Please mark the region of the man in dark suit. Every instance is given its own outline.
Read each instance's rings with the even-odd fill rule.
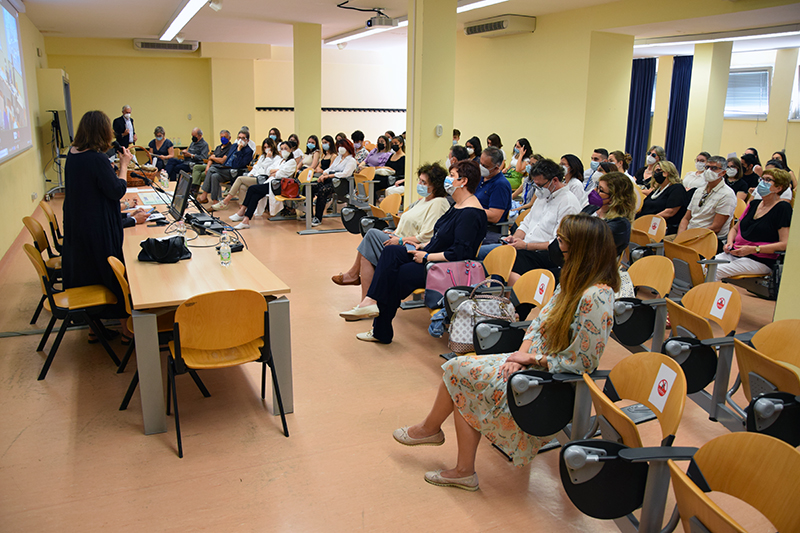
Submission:
[[[137,139],[131,115],[131,107],[127,105],[122,107],[122,115],[114,120],[112,125],[116,139],[120,146],[126,147],[135,143]]]

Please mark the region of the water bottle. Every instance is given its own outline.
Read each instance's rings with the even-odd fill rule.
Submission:
[[[221,265],[225,267],[229,266],[231,262],[231,250],[227,231],[223,231],[221,239],[220,249],[219,252]]]
[[[186,231],[186,227],[184,222],[181,218],[181,220],[178,220],[176,224],[177,230],[178,235],[181,237],[181,241],[184,246],[186,245],[186,236],[185,238]]]
[[[160,175],[161,183],[161,187],[164,189],[168,188],[169,184],[169,180],[167,172],[165,170],[161,170]]]

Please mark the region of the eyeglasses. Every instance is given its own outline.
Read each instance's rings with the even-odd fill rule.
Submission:
[[[774,180],[770,178],[765,177],[761,177],[763,178],[760,178],[760,181],[766,183],[770,185],[774,184]]]
[[[708,164],[706,164],[705,167],[705,169],[714,171],[718,171],[721,170],[721,167]]]

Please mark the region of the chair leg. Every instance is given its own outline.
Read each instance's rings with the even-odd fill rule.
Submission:
[[[211,396],[209,392],[200,378],[196,371],[192,369],[188,369],[188,372],[197,386],[201,392],[203,396],[207,398]]]
[[[262,361],[261,386],[261,399],[265,401],[265,387],[266,367],[266,363]]]
[[[95,334],[114,363],[119,367],[121,363],[113,350],[108,343],[103,334],[103,329],[105,328],[100,327],[96,321],[88,316],[89,315],[84,312],[80,314],[82,318],[89,326]]]
[[[118,368],[117,373],[123,373],[126,367],[133,352],[135,345],[135,340],[132,339],[128,348]]]
[[[139,381],[139,374],[137,369],[131,381],[125,396],[120,406],[119,410],[122,411],[126,410],[138,385]]]
[[[275,391],[275,395],[277,399],[278,405],[283,427],[284,433],[287,438],[289,437],[288,427],[287,424],[283,405],[278,382],[275,370],[271,360],[270,364],[273,386]]]
[[[172,397],[175,414],[176,435],[177,435],[178,452],[179,458],[183,458],[182,442],[179,421],[177,393],[175,381],[175,371],[173,362],[170,358],[168,365],[168,370],[169,378],[173,391]]]
[[[172,384],[168,374],[167,384],[166,407],[166,414],[168,417],[171,413],[170,411],[171,409],[171,394]],[[170,364],[168,360],[168,373]],[[138,373],[138,368],[137,371]]]
[[[41,339],[36,351],[43,351],[47,340],[48,340],[56,321],[56,318],[54,314],[50,320]]]
[[[65,316],[53,345],[41,371],[37,379],[40,380],[44,380],[59,346],[68,327],[69,321],[69,316]]]
[[[34,325],[36,323],[41,312],[42,311],[44,302],[45,302],[46,296],[43,295],[40,300],[30,322],[31,325]]]

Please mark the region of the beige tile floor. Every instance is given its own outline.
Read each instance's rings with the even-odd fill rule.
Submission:
[[[485,441],[479,446],[477,465],[482,490],[473,493],[427,485],[423,480],[424,471],[453,465],[457,446],[451,420],[446,423],[447,442],[441,447],[406,448],[395,443],[390,434],[397,427],[418,421],[427,412],[439,382],[446,343],[426,334],[428,313],[423,310],[401,311],[395,323],[397,341],[388,346],[358,342],[354,334],[369,329],[368,322],[345,323],[336,314],[356,304],[360,288],[334,286],[329,277],[350,266],[359,237],[345,233],[299,237],[300,223],[258,220],[244,233],[253,252],[291,287],[295,412],[288,417],[291,438],[282,436],[279,419],[268,414],[258,395],[259,367],[252,365],[202,374],[212,396],[204,400],[187,376],[178,379],[185,458],[177,458],[174,425],[164,435],[143,436],[138,391],[127,412],[117,410],[135,368],[133,364],[120,376],[100,346],[86,344],[86,331],[68,332],[45,382],[35,380],[45,356],[35,352],[38,334],[0,339],[0,531],[160,531],[183,530],[238,531],[435,531],[531,530],[536,531],[616,531],[616,525],[582,516],[567,499],[558,478],[557,451],[543,453],[531,466],[517,470]],[[29,237],[23,234],[0,263],[0,332],[27,331],[46,326],[47,312],[34,327],[27,324],[40,294],[33,270],[19,248]],[[698,445],[727,431],[689,401],[675,445]],[[743,295],[745,302],[740,331],[758,328],[771,320],[774,304]],[[762,518],[733,502],[744,524],[756,531],[769,530]],[[600,367],[609,369],[627,353],[611,341]],[[652,423],[642,428],[647,442],[655,443],[661,435]],[[336,219],[326,219],[323,227],[340,227]],[[125,352],[117,340],[111,344],[120,355]],[[53,205],[60,214],[60,199]]]

